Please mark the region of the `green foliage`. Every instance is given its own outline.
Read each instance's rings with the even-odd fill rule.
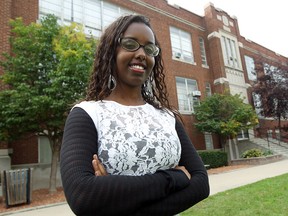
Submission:
[[[240,95],[232,95],[227,93],[225,94],[214,94],[202,101],[200,105],[195,108],[195,116],[197,121],[194,125],[202,132],[209,132],[213,133],[227,137],[234,137],[242,130],[248,129],[252,127],[258,123],[258,119],[256,113],[250,105],[243,102],[243,99],[240,98]]]
[[[52,140],[61,140],[64,125],[67,114],[72,104],[84,95],[90,71],[92,66],[96,42],[93,38],[87,40],[82,29],[74,24],[68,27],[62,27],[57,24],[57,17],[49,15],[42,19],[40,23],[32,23],[26,26],[20,18],[11,21],[12,33],[13,33],[10,39],[12,54],[4,53],[5,59],[0,63],[4,70],[4,74],[0,77],[2,81],[8,88],[0,92],[0,103],[1,109],[0,116],[1,120],[0,127],[0,140],[5,141],[10,141],[16,139],[24,132],[44,133]]]
[[[260,157],[264,156],[263,155],[263,152],[259,149],[254,148],[252,149],[246,150],[246,151],[242,153],[241,157],[244,158]]]
[[[246,151],[242,153],[241,158],[245,158],[260,157],[271,155],[273,155],[273,152],[270,150],[263,151],[260,149],[254,148],[252,149],[246,150]]]
[[[272,150],[266,150],[263,152],[263,156],[267,156],[272,155],[274,154]]]
[[[209,165],[209,168],[215,168],[225,166],[228,164],[228,158],[227,153],[226,153],[222,151],[198,151],[199,154],[202,159],[202,160],[205,165]]]

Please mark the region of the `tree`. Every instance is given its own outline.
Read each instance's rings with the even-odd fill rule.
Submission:
[[[11,41],[10,39],[12,54],[4,53],[5,60],[1,61],[1,65],[4,69],[4,73],[1,77],[2,82],[7,86],[6,90],[0,91],[0,97],[1,109],[0,116],[1,120],[0,127],[0,140],[10,142],[18,138],[25,133],[35,133],[39,135],[46,135],[49,139],[52,152],[52,158],[49,191],[52,192],[56,191],[56,181],[57,165],[62,139],[64,125],[68,113],[74,103],[84,96],[90,71],[92,66],[96,44],[95,39],[86,37],[81,27],[75,24],[61,27],[57,23],[57,17],[50,15],[43,18],[39,24],[35,23],[25,26],[20,18],[15,20],[11,21],[12,31]]]
[[[272,65],[265,63],[260,59],[258,59],[255,65],[256,65],[255,69],[257,76],[257,80],[252,87],[252,91],[254,94],[254,101],[255,107],[259,110],[259,114],[265,117],[271,117],[278,120],[278,127],[281,132],[281,119],[288,119],[288,67],[281,64]]]
[[[251,105],[244,103],[240,96],[241,95],[231,95],[229,92],[224,94],[214,94],[210,97],[206,97],[205,100],[201,101],[200,105],[195,108],[195,116],[196,120],[195,126],[202,132],[208,132],[216,134],[224,140],[230,139],[234,139],[241,130],[246,130],[252,127],[258,123],[258,119],[256,114]]]

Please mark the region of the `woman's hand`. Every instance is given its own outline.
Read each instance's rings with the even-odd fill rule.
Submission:
[[[185,173],[189,180],[191,179],[191,176],[187,169],[183,166],[176,166],[175,169],[181,170]]]
[[[105,176],[109,174],[106,171],[106,170],[103,165],[99,160],[97,155],[95,153],[93,156],[92,164],[94,169],[95,175],[96,176]]]

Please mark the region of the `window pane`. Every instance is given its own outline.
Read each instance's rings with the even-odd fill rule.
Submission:
[[[73,21],[84,25],[84,32],[87,34],[92,34],[93,36],[100,37],[103,29],[117,19],[120,15],[125,14],[132,14],[133,12],[126,9],[113,4],[109,3],[105,1],[95,0],[57,0],[59,1],[51,0],[39,0],[40,10],[39,14],[39,18],[47,14],[55,14],[59,20],[59,24],[64,25],[70,25],[71,21]]]
[[[204,39],[200,37],[199,38],[200,49],[201,55],[201,59],[202,65],[208,66],[207,65],[206,52],[205,50]]]
[[[178,102],[179,110],[182,111],[194,112],[192,111],[194,110],[193,106],[198,105],[200,101],[199,102],[199,98],[193,97],[193,91],[197,90],[197,83],[195,80],[183,78],[181,77],[176,77],[176,83]]]
[[[223,55],[225,65],[228,66],[235,68],[240,68],[240,60],[237,53],[238,53],[238,49],[236,41],[236,39],[223,36],[221,36],[221,43]]]
[[[194,59],[192,49],[192,45],[191,38],[190,34],[174,27],[170,27],[170,37],[172,50],[172,54],[173,58],[175,58],[183,60],[187,62],[194,62]]]
[[[204,134],[206,149],[209,150],[210,150],[214,148],[213,145],[213,141],[211,133],[206,133]]]
[[[49,141],[47,137],[45,136],[39,136],[38,139],[38,150],[39,154],[38,161],[40,163],[51,163],[52,157],[52,153]]]
[[[256,75],[255,68],[254,59],[248,56],[244,56],[245,58],[246,69],[247,71],[248,79],[251,80],[255,81],[256,79]]]
[[[212,95],[211,87],[210,83],[206,82],[205,85],[205,93],[207,97]]]

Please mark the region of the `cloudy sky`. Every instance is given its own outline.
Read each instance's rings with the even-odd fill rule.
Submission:
[[[203,17],[204,13],[204,6],[210,2],[213,3],[216,8],[219,8],[227,12],[231,16],[235,16],[237,17],[241,35],[247,39],[251,40],[269,49],[286,57],[288,57],[288,27],[287,23],[288,19],[287,0],[281,0],[265,1],[263,0],[168,0],[169,3],[175,4]]]

